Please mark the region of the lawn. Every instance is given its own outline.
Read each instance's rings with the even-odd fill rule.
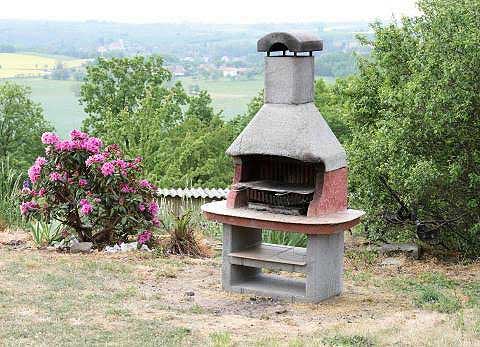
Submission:
[[[341,296],[318,304],[292,304],[222,291],[220,283],[220,258],[198,259],[174,257],[164,258],[144,253],[113,255],[98,253],[87,255],[64,254],[51,251],[34,249],[23,233],[0,233],[0,342],[6,346],[29,345],[41,346],[54,345],[162,346],[427,346],[480,346],[480,263],[465,264],[443,263],[434,259],[417,261],[401,258],[401,266],[380,266],[382,259],[363,249],[346,249],[345,293]]]

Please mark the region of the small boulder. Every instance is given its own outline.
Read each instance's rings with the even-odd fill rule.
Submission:
[[[91,242],[80,242],[76,241],[78,242],[72,242],[70,245],[70,252],[73,253],[88,253],[92,252],[93,243]]]
[[[385,244],[381,246],[380,250],[380,254],[385,255],[392,255],[401,253],[411,257],[414,259],[419,259],[420,257],[420,251],[419,246],[413,243],[393,243],[391,244]]]

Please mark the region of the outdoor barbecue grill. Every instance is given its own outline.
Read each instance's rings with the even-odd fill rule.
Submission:
[[[300,33],[270,33],[257,42],[257,51],[267,53],[265,59],[265,103],[252,120],[226,151],[234,159],[234,179],[226,201],[205,204],[202,208],[207,219],[224,223],[223,267],[222,276],[223,287],[227,290],[310,301],[318,301],[340,293],[343,286],[343,231],[359,223],[363,212],[347,208],[347,164],[345,151],[314,104],[314,52],[323,49],[323,42],[310,34]],[[261,236],[264,229],[304,233],[308,235],[307,249],[264,244]],[[261,268],[267,268],[306,272],[306,281],[300,282],[262,274]]]

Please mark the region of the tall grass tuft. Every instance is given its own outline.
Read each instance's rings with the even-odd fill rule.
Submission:
[[[0,232],[8,228],[8,227],[23,226],[24,222],[23,222],[19,207],[20,203],[20,198],[19,193],[22,186],[22,175],[20,171],[15,169],[11,166],[8,158],[5,160],[0,160]]]
[[[162,196],[159,200],[159,216],[167,228],[172,227],[175,220],[172,216],[180,216],[185,214],[188,212],[190,215],[191,222],[199,228],[202,231],[203,235],[216,239],[221,239],[222,233],[220,224],[214,222],[208,221],[204,218],[200,206],[207,202],[202,199],[195,199],[182,197],[181,199],[168,199]]]
[[[289,232],[282,232],[276,231],[268,230],[264,231],[262,236],[263,242],[298,247],[306,247],[307,243],[307,238],[305,234]]]

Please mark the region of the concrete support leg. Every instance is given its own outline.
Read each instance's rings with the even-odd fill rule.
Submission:
[[[344,231],[339,233],[328,235],[308,235],[307,254],[306,289],[306,299],[315,303],[333,296],[340,295],[343,289],[343,269],[344,247]]]
[[[260,229],[248,228],[225,224],[223,226],[223,239],[222,262],[222,285],[225,290],[231,290],[231,286],[235,284],[256,276],[261,272],[262,269],[231,264],[228,254],[231,252],[236,251],[255,246],[260,244],[262,240],[262,232]]]

